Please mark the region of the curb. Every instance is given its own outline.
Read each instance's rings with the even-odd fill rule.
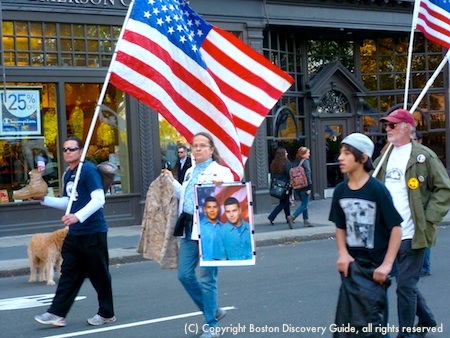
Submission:
[[[291,230],[280,230],[275,234],[271,232],[265,233],[258,233],[255,235],[256,247],[262,247],[276,245],[283,245],[292,243],[313,241],[318,240],[330,239],[334,238],[334,226],[317,224],[317,226],[313,228],[303,228]],[[136,252],[136,248],[128,248],[126,249],[114,249],[114,257],[110,257],[110,266],[130,263],[134,263],[149,260],[142,257],[142,255]],[[0,278],[25,276],[29,274],[29,267],[5,270],[0,270]],[[450,226],[450,221],[443,220],[438,226],[445,228]],[[309,232],[306,234],[300,234],[299,231],[304,232]]]
[[[326,239],[334,235],[334,233],[330,231],[328,227],[319,226],[319,228],[325,228],[322,233],[317,233],[317,228],[308,228],[310,232],[316,232],[309,234],[297,234],[301,229],[278,231],[278,234],[270,233],[260,233],[256,234],[261,238],[255,238],[257,248],[260,247],[275,245],[281,245],[298,242],[303,242]],[[110,266],[130,263],[134,263],[149,260],[142,257],[142,255],[136,252],[136,248],[128,248],[126,249],[114,249],[114,257],[110,257],[109,264]],[[0,278],[25,276],[29,274],[29,267],[23,267],[21,268],[5,270],[0,270]],[[295,234],[291,232],[295,230]],[[110,256],[112,252],[110,249]],[[307,229],[303,229],[304,232]]]

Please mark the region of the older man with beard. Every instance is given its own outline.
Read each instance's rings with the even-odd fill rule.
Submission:
[[[395,207],[403,218],[402,227],[402,242],[397,257],[398,274],[397,279],[397,303],[399,323],[399,338],[424,336],[423,332],[419,335],[413,333],[415,324],[415,315],[419,316],[417,325],[424,329],[437,326],[434,316],[417,286],[423,262],[425,248],[435,245],[436,235],[436,228],[448,211],[450,206],[450,181],[445,168],[436,154],[430,149],[412,140],[415,130],[415,119],[407,110],[398,109],[379,120],[384,124],[388,140],[393,145],[385,151],[389,152],[376,177],[384,182],[392,196]],[[380,161],[381,155],[375,162],[376,167]]]

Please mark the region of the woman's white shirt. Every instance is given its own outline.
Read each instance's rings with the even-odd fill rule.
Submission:
[[[196,183],[197,184],[213,183],[213,181],[220,181],[225,183],[234,181],[234,177],[231,171],[228,167],[223,166],[214,161],[204,170],[204,171],[199,177]],[[186,171],[185,179],[181,185],[177,180],[173,180],[173,184],[175,189],[175,192],[179,201],[178,206],[178,215],[182,214],[184,199],[185,191],[190,181],[195,164]],[[199,220],[197,219],[197,215],[195,212],[193,219],[193,225],[191,239],[195,240],[199,240],[198,232],[198,228]]]

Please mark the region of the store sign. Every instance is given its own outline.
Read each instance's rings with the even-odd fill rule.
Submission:
[[[21,87],[19,88],[10,88],[0,91],[1,108],[0,109],[0,137],[7,136],[19,136],[42,135],[41,127],[40,90],[36,88],[27,88]]]
[[[87,5],[108,6],[114,6],[117,4],[127,7],[129,6],[132,0],[38,0],[41,2],[51,3],[66,4],[76,4]],[[35,1],[37,0],[33,0],[31,1]]]

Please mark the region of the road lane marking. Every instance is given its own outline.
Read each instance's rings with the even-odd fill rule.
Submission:
[[[105,327],[100,328],[81,331],[77,332],[67,333],[59,335],[47,336],[42,338],[62,338],[73,337],[92,334],[103,332],[112,331],[127,328],[157,323],[173,320],[192,317],[202,315],[202,311],[193,312],[177,315],[158,318],[137,322],[125,324],[116,325],[112,324]],[[228,307],[223,307],[223,309],[228,310],[232,310],[236,309],[233,305]]]
[[[36,295],[17,297],[14,298],[0,299],[0,311],[10,310],[14,310],[30,308],[36,307],[47,306],[51,305],[53,299],[56,294],[43,294],[39,295]],[[77,296],[74,301],[78,301],[86,298],[86,296]]]

